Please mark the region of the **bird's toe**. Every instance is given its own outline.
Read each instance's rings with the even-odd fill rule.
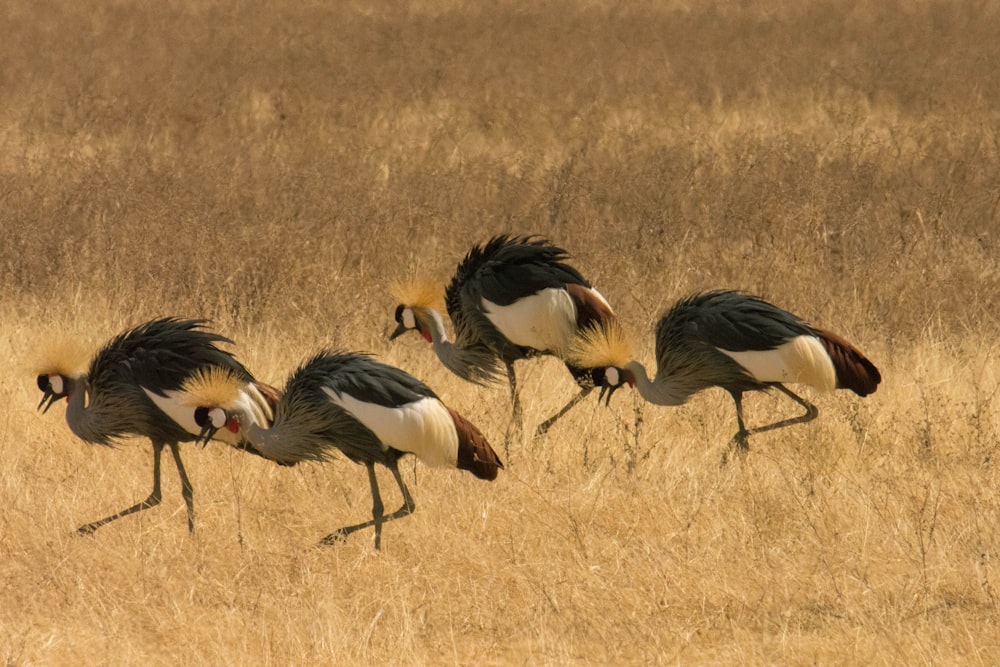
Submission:
[[[339,529],[326,536],[320,540],[320,545],[325,546],[333,546],[345,542],[348,534],[343,529]]]

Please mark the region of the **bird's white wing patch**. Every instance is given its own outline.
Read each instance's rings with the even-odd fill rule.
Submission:
[[[542,352],[550,352],[563,358],[572,342],[576,327],[576,308],[569,294],[562,288],[546,288],[530,296],[522,298],[507,306],[501,306],[482,298],[482,305],[485,315],[498,330],[509,340],[519,346],[532,348]]]
[[[438,399],[428,397],[396,407],[387,407],[362,401],[343,393],[339,393],[327,387],[322,388],[334,403],[350,413],[376,435],[386,445],[401,451],[412,453],[429,465],[454,467],[457,463],[458,437],[451,415]]]
[[[195,408],[186,405],[183,399],[184,392],[175,390],[165,391],[166,397],[161,395],[146,388],[141,387],[147,396],[160,410],[184,430],[193,435],[198,435],[202,429],[195,423],[194,416]]]
[[[756,379],[761,382],[800,383],[809,385],[822,391],[830,391],[836,388],[836,371],[828,354],[816,337],[803,335],[792,339],[772,350],[735,352],[722,349],[719,350],[733,359],[742,366]]]

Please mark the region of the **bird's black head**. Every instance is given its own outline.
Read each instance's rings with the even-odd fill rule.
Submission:
[[[394,316],[397,323],[397,327],[390,336],[390,340],[393,340],[407,331],[414,330],[421,334],[424,338],[430,341],[431,339],[424,326],[421,325],[419,314],[415,308],[401,304],[396,307]]]
[[[42,391],[43,395],[37,409],[42,409],[43,413],[47,412],[51,405],[57,401],[68,396],[68,382],[61,374],[40,374],[37,378],[37,386]]]
[[[635,383],[628,372],[621,368],[614,366],[602,367],[593,369],[592,374],[594,385],[600,387],[598,399],[599,403],[603,400],[609,406],[612,395],[620,388],[626,384],[631,386]]]
[[[226,411],[221,408],[213,408],[201,405],[194,410],[194,421],[201,429],[196,442],[201,443],[203,447],[214,437],[217,431],[224,427],[228,428],[232,433],[239,433],[240,423],[235,417],[230,417]]]

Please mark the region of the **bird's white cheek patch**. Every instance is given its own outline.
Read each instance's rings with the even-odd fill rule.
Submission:
[[[217,408],[210,411],[209,414],[212,426],[217,429],[221,428],[226,425],[227,418],[225,411],[219,408]]]
[[[620,375],[618,369],[614,367],[608,367],[605,372],[605,380],[607,385],[612,387],[620,385]]]
[[[63,378],[59,375],[50,375],[49,380],[51,391],[55,394],[62,394],[64,389],[64,382]]]
[[[416,328],[416,323],[414,314],[412,309],[407,308],[402,311],[401,317],[403,326],[408,329],[412,329]]]

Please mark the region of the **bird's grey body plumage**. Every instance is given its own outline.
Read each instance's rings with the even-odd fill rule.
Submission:
[[[335,542],[360,529],[375,526],[375,548],[380,546],[382,524],[406,516],[414,511],[416,505],[398,470],[398,458],[411,452],[434,465],[448,465],[468,471],[481,479],[492,480],[503,465],[480,431],[466,419],[442,403],[426,385],[403,371],[379,362],[367,354],[322,350],[303,363],[292,373],[276,406],[274,423],[268,429],[252,421],[242,425],[243,414],[226,412],[224,418],[217,421],[211,415],[226,410],[217,406],[200,406],[196,409],[208,428],[208,437],[225,423],[242,430],[266,457],[280,463],[293,463],[304,460],[326,461],[338,451],[354,462],[366,466],[373,500],[372,520],[341,528],[324,538],[323,543]],[[403,506],[386,516],[375,472],[375,464],[383,465],[392,473],[403,496]]]
[[[251,438],[269,458],[286,463],[304,460],[329,460],[337,450],[356,463],[371,461],[386,465],[402,456],[403,452],[383,445],[376,435],[346,410],[330,401],[323,388],[351,396],[361,401],[388,407],[397,407],[427,397],[437,397],[428,387],[408,374],[375,360],[367,355],[323,350],[301,364],[288,379],[281,399],[277,404],[273,426],[269,429],[259,429],[249,432]]]
[[[797,317],[756,297],[732,291],[713,291],[693,295],[677,302],[660,320],[656,329],[657,378],[669,381],[671,393],[683,402],[690,396],[706,388],[718,386],[731,391],[741,392],[764,389],[767,385],[758,381],[731,357],[719,351],[719,348],[736,352],[772,350],[799,335],[815,335],[813,330]]]
[[[141,386],[162,396],[168,391],[178,391],[187,377],[202,368],[225,367],[247,382],[253,381],[253,375],[229,353],[216,346],[220,343],[231,344],[231,339],[203,329],[207,321],[168,317],[150,321],[115,336],[93,358],[85,377],[76,380],[77,390],[70,392],[67,408],[67,424],[79,438],[94,444],[113,445],[125,438],[135,436],[146,437],[164,442],[184,442],[196,440],[196,435],[189,433],[164,415],[142,390]]]
[[[161,501],[160,466],[162,449],[169,446],[182,482],[182,493],[187,509],[189,531],[194,529],[193,489],[184,469],[179,450],[179,443],[196,440],[199,436],[186,430],[152,400],[147,391],[172,403],[168,393],[180,391],[186,379],[201,370],[224,368],[243,382],[262,386],[260,394],[265,400],[273,400],[272,390],[256,383],[251,373],[229,353],[217,346],[221,343],[232,344],[229,339],[204,329],[207,320],[166,317],[149,321],[114,337],[97,352],[84,375],[41,374],[38,381],[46,408],[63,397],[67,398],[66,417],[70,430],[84,441],[111,447],[127,437],[149,437],[153,451],[153,488],[148,498],[112,515],[80,527],[77,532],[88,534],[116,519],[156,506]],[[248,442],[244,441],[233,446],[260,455]],[[55,386],[57,375],[63,386]]]
[[[473,248],[459,265],[446,291],[446,307],[456,332],[456,343],[463,341],[466,347],[482,346],[506,364],[550,351],[518,346],[507,339],[486,316],[482,304],[482,298],[504,307],[548,288],[564,289],[566,285],[579,285],[590,289],[591,285],[576,269],[564,262],[569,256],[565,250],[537,237],[498,235],[482,245]]]

